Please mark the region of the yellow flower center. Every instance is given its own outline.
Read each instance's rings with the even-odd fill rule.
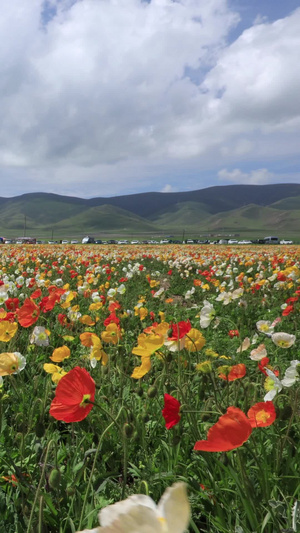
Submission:
[[[80,404],[80,407],[82,407],[86,408],[89,402],[91,395],[89,394],[85,394],[83,397],[83,398]]]

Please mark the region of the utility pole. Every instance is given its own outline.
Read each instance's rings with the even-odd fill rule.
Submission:
[[[26,215],[24,215],[24,238],[26,235]]]

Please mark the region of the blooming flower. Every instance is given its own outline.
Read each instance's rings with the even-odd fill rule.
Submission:
[[[259,361],[263,359],[263,358],[267,356],[267,351],[264,344],[262,342],[257,348],[252,350],[250,353],[250,359],[255,361]]]
[[[162,411],[162,413],[166,423],[166,425],[165,423],[166,429],[170,429],[174,426],[178,424],[181,418],[179,414],[180,408],[180,403],[177,399],[170,395],[166,393],[165,395],[164,393],[164,407]]]
[[[200,331],[195,328],[192,328],[188,333],[185,340],[185,348],[191,352],[194,352],[202,349],[206,342],[205,338]]]
[[[200,314],[200,324],[201,328],[207,328],[215,317],[216,312],[212,304],[206,300],[204,300],[204,307],[201,309]]]
[[[276,418],[276,414],[275,407],[272,401],[268,401],[262,402],[257,403],[249,409],[247,415],[249,419],[252,428],[259,427],[266,427],[272,424]]]
[[[245,364],[241,363],[233,366],[229,366],[225,365],[218,368],[218,376],[222,379],[226,380],[227,381],[233,381],[240,378],[244,377],[246,374],[246,368]]]
[[[103,341],[107,343],[111,343],[115,345],[118,344],[119,340],[123,339],[122,338],[121,332],[117,324],[113,322],[111,322],[111,323],[107,325],[106,330],[101,333],[101,337]]]
[[[67,372],[57,365],[46,363],[45,363],[43,368],[47,373],[52,374],[52,381],[57,384],[63,376],[67,374]]]
[[[95,397],[95,382],[88,372],[83,368],[77,366],[60,379],[56,389],[56,394],[50,406],[50,415],[57,419],[68,423],[80,421],[87,417],[93,406],[91,402],[93,402]]]
[[[38,319],[40,314],[40,310],[39,308],[32,299],[28,298],[26,298],[25,302],[21,308],[17,310],[16,315],[18,319],[18,321],[22,327],[29,327],[35,323]]]
[[[0,376],[3,376],[17,373],[24,369],[26,364],[26,360],[24,356],[22,356],[19,352],[15,352],[11,353],[6,352],[0,354]]]
[[[46,329],[45,327],[40,326],[36,326],[33,331],[30,338],[30,342],[31,344],[35,344],[38,346],[48,346],[49,344],[49,333]]]
[[[266,367],[265,368],[265,372],[267,373],[268,377],[265,383],[265,389],[268,391],[264,398],[264,401],[271,401],[276,395],[278,391],[279,393],[282,389],[282,383],[271,370]]]
[[[131,376],[135,379],[139,379],[149,372],[151,368],[151,355],[156,351],[162,347],[164,343],[164,336],[153,333],[149,335],[143,333],[138,336],[138,346],[132,349],[132,353],[142,357],[142,362],[141,366],[135,368]]]
[[[282,348],[286,349],[290,347],[294,344],[296,340],[296,336],[295,335],[291,335],[287,333],[283,332],[279,332],[272,334],[271,338],[275,345]]]
[[[274,325],[269,321],[261,320],[256,323],[256,326],[259,332],[263,333],[269,337],[273,334],[274,330]]]
[[[15,335],[18,329],[18,324],[15,322],[10,322],[5,320],[5,321],[0,322],[0,341],[5,342],[9,342]]]
[[[91,530],[85,530],[77,533],[184,533],[188,525],[190,516],[190,507],[187,496],[185,483],[175,483],[166,490],[157,506],[150,497],[145,495],[133,495],[125,500],[106,507],[99,512],[99,520],[102,527],[95,528]]]
[[[283,386],[288,387],[292,386],[294,383],[300,379],[300,361],[298,360],[293,360],[290,365],[285,372],[284,378],[283,378],[281,382]]]
[[[71,353],[69,347],[64,345],[64,346],[57,348],[53,351],[52,356],[50,356],[50,359],[54,362],[61,362],[65,359],[70,357]]]
[[[247,441],[252,432],[252,427],[250,421],[240,409],[235,407],[229,407],[226,413],[220,417],[217,423],[209,429],[208,433],[207,440],[197,441],[194,447],[194,450],[199,451],[222,452],[231,450],[241,446]]]

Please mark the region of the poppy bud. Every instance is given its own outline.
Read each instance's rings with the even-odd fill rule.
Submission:
[[[72,496],[74,495],[76,491],[75,487],[69,486],[66,488],[66,492],[67,496]]]
[[[129,423],[125,423],[123,427],[123,433],[126,438],[131,438],[133,435],[134,431],[134,427],[133,425]]]
[[[136,390],[136,394],[140,397],[144,396],[143,395],[143,391],[144,392],[142,387],[140,387]]]
[[[50,488],[55,489],[57,489],[59,486],[61,477],[61,473],[57,468],[53,468],[49,476],[49,480],[48,480]]]
[[[107,373],[108,375],[109,370],[108,366],[102,366],[102,374],[106,375]]]
[[[158,392],[156,387],[155,386],[151,386],[151,388],[150,386],[147,392],[147,396],[150,398],[154,398],[157,394],[157,392]]]

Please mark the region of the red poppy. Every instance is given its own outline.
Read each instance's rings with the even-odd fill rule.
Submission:
[[[264,427],[269,426],[273,423],[276,418],[276,414],[275,407],[272,401],[268,401],[264,402],[260,402],[256,404],[250,408],[247,414],[252,428],[259,427]]]
[[[191,324],[189,320],[185,321],[181,321],[175,324],[171,322],[172,332],[172,336],[167,339],[169,340],[175,340],[182,339],[191,329]]]
[[[8,310],[12,312],[15,312],[19,307],[19,303],[20,303],[18,298],[8,298],[5,302],[5,304]]]
[[[274,370],[273,367],[268,364],[270,360],[269,359],[268,357],[263,357],[258,363],[258,367],[261,372],[265,375],[267,376],[268,375],[265,369],[265,368],[269,368],[277,377],[279,375],[279,371],[278,370]]]
[[[229,407],[226,413],[220,417],[217,423],[209,429],[207,439],[196,442],[193,450],[202,451],[219,452],[228,451],[242,446],[248,439],[252,432],[252,427],[250,421],[240,409],[235,407]]]
[[[90,402],[94,402],[95,392],[95,382],[88,372],[83,368],[77,366],[61,378],[56,389],[56,394],[51,404],[50,411],[50,415],[57,419],[68,423],[73,422],[78,422],[86,418],[93,406]]]
[[[178,424],[181,418],[179,414],[180,407],[181,405],[179,401],[177,399],[170,395],[166,393],[165,395],[164,393],[164,407],[162,411],[162,413],[166,423],[165,425],[166,429],[170,429],[174,426]]]
[[[294,309],[293,305],[289,305],[283,310],[282,315],[283,316],[288,316],[292,311],[293,313]]]
[[[239,336],[239,334],[238,330],[229,330],[228,334],[230,338],[237,337]]]
[[[104,325],[106,328],[109,324],[114,323],[118,325],[119,325],[120,321],[120,320],[116,315],[114,312],[111,312],[109,316],[104,320]]]
[[[228,369],[228,373],[220,373],[218,374],[220,378],[225,380],[228,381],[233,381],[240,378],[244,377],[246,374],[246,368],[245,364],[238,364],[233,366]]]
[[[39,317],[40,313],[40,309],[39,308],[31,298],[26,298],[25,302],[21,308],[17,310],[17,317],[18,321],[22,327],[29,327],[37,321]]]

